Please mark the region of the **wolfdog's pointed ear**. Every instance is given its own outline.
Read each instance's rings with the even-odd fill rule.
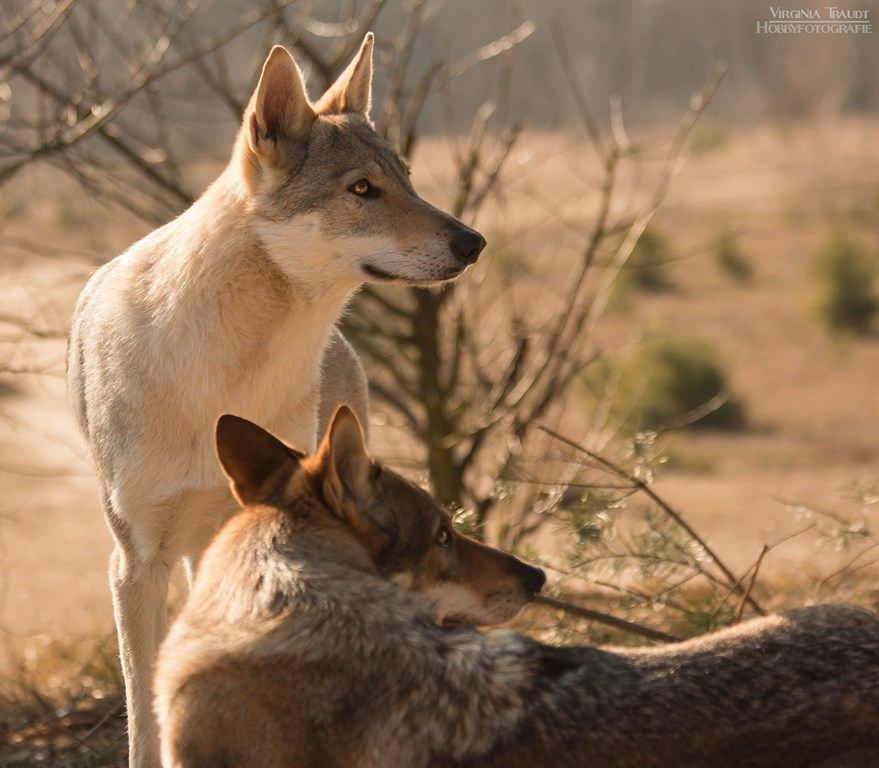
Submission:
[[[369,489],[372,460],[367,451],[364,436],[357,417],[349,407],[342,405],[334,414],[329,428],[318,450],[317,456],[323,475],[323,494],[326,502],[334,512],[358,527],[361,522],[360,517],[356,512],[356,499],[364,498]]]
[[[272,49],[264,64],[259,82],[245,113],[245,130],[250,148],[259,155],[271,155],[274,151],[276,141],[280,138],[303,140],[309,136],[315,117],[314,109],[307,95],[305,84],[300,70],[290,53],[282,46],[276,45]]]
[[[368,31],[357,54],[348,66],[318,101],[316,108],[317,114],[331,114],[356,113],[368,118],[371,104],[374,34]]]
[[[229,479],[233,495],[243,506],[265,502],[287,480],[302,458],[302,454],[286,445],[270,433],[253,423],[243,418],[228,414],[220,417],[216,427],[216,452],[222,470]]]

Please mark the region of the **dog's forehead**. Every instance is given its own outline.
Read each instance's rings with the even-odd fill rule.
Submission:
[[[444,512],[426,491],[399,475],[389,470],[384,470],[381,485],[381,503],[387,512],[393,515],[396,531],[384,556],[398,569],[418,567],[417,565],[429,550],[437,530],[443,521]]]
[[[408,168],[405,162],[387,141],[380,137],[365,119],[356,115],[332,115],[318,118],[313,127],[309,158],[324,177],[331,178],[352,169],[376,166],[385,176],[409,186]]]
[[[392,496],[396,497],[397,502],[403,502],[399,511],[410,517],[415,516],[421,521],[429,520],[444,521],[449,515],[436,503],[428,492],[419,486],[400,475],[390,470],[384,470],[386,475],[386,488],[392,492],[388,494],[389,501]]]
[[[320,208],[339,191],[339,184],[353,171],[370,175],[376,168],[380,174],[383,187],[389,182],[403,188],[406,194],[413,194],[406,164],[387,142],[378,135],[364,118],[354,115],[331,115],[318,117],[314,124],[304,161],[295,171],[270,193],[264,201],[262,212],[268,218],[283,219]]]

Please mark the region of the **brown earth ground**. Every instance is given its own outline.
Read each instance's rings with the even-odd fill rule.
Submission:
[[[852,514],[860,509],[846,489],[876,480],[879,453],[879,344],[874,338],[840,343],[830,339],[810,314],[809,261],[841,213],[855,218],[875,252],[879,213],[879,121],[851,120],[757,129],[692,154],[674,185],[658,222],[676,254],[669,268],[676,289],[662,294],[637,294],[602,320],[600,335],[605,346],[625,345],[642,332],[695,334],[710,341],[728,365],[733,390],[746,402],[751,426],[744,433],[676,433],[668,449],[674,459],[656,484],[739,570],[752,563],[762,545],[804,525],[780,500],[804,500]],[[95,484],[64,399],[62,339],[18,343],[13,329],[0,325],[0,338],[17,366],[41,369],[41,375],[6,377],[11,388],[0,402],[0,669],[17,655],[31,656],[51,640],[108,633],[113,623],[105,570],[111,542],[98,508]],[[0,201],[8,220],[0,239],[0,314],[31,315],[37,328],[64,328],[81,285],[94,263],[118,252],[145,231],[145,226],[99,210],[65,186],[50,190],[43,177],[24,179]],[[505,209],[493,209],[479,223],[494,241],[518,241],[524,252],[564,270],[580,241],[572,226],[595,201],[584,194],[585,148],[563,135],[531,135],[521,143],[516,159],[522,169],[507,191]],[[827,572],[840,558],[830,548],[816,549],[814,538],[800,537],[773,551],[764,569],[778,585]],[[710,250],[719,232],[731,226],[756,273],[752,284],[738,285],[719,269]],[[429,199],[444,201],[446,146],[428,141],[416,161],[416,183]],[[390,454],[389,431],[378,418],[372,429],[377,455]],[[491,275],[492,255],[466,280]],[[568,426],[573,434],[584,417],[575,411]]]

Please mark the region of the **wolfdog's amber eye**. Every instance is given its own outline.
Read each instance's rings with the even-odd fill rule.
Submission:
[[[350,186],[348,190],[359,196],[367,197],[368,196],[372,196],[374,189],[367,179],[360,179]]]
[[[451,544],[452,540],[452,536],[449,530],[444,526],[438,530],[436,537],[436,542],[439,546],[443,547],[447,547]]]

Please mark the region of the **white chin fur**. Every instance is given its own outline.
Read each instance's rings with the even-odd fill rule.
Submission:
[[[348,284],[353,286],[366,280],[381,282],[400,282],[430,285],[453,279],[461,273],[460,265],[452,260],[450,255],[432,254],[429,242],[425,244],[425,252],[416,256],[402,253],[394,240],[385,236],[329,236],[324,230],[319,212],[311,212],[280,222],[260,220],[255,227],[269,256],[292,280],[315,291]]]
[[[391,273],[378,269],[373,264],[364,264],[362,268],[365,279],[370,282],[403,284],[424,287],[429,287],[439,285],[457,279],[466,269],[459,269],[443,275],[435,274],[429,271],[423,272],[409,269],[400,271],[400,273]]]
[[[316,212],[295,217],[281,222],[262,220],[255,227],[270,258],[296,283],[318,290],[348,284],[355,286],[365,279],[360,267],[360,263],[374,253],[380,253],[395,249],[395,244],[389,238],[337,237],[328,237],[323,230],[320,214]]]
[[[516,606],[511,594],[508,599],[504,596],[499,596],[491,600],[489,604],[485,604],[479,596],[462,584],[448,582],[434,585],[422,593],[434,604],[434,612],[437,623],[442,624],[447,622],[467,625],[486,626],[503,622],[513,617],[522,606]]]

